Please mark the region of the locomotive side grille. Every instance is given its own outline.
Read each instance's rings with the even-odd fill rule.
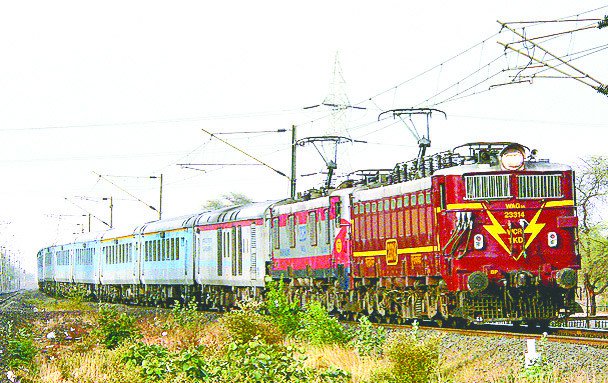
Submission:
[[[490,199],[507,198],[511,196],[510,189],[509,178],[509,174],[502,174],[500,175],[485,175],[465,176],[466,195],[466,199],[476,200],[481,199]]]
[[[562,197],[561,182],[561,175],[518,175],[518,187],[519,191],[518,194],[519,198],[529,199],[536,198],[557,198]]]

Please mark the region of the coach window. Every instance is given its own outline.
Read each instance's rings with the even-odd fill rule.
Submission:
[[[175,238],[171,238],[170,240],[170,244],[171,252],[170,250],[171,255],[171,259],[174,260],[176,259],[175,244]]]
[[[223,242],[223,238],[222,229],[218,229],[217,232],[217,274],[218,276],[222,276],[223,272],[223,261],[222,254]]]
[[[307,223],[309,235],[310,243],[311,246],[316,246],[317,244],[317,225],[316,223],[317,219],[316,212],[314,211],[310,211],[312,212],[309,212],[308,222]]]
[[[180,259],[180,238],[176,238],[175,241],[175,259],[178,260]],[[182,243],[183,245],[184,238],[181,238]]]
[[[162,260],[161,255],[162,257],[161,249],[161,245],[160,240],[156,240],[155,243],[156,243],[155,258],[156,261],[160,261]]]
[[[295,220],[295,216],[293,215],[289,215],[288,218],[288,229],[289,243],[291,248],[295,248],[296,244],[296,239]]]

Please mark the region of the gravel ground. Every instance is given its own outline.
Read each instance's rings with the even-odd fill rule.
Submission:
[[[469,336],[439,332],[431,330],[427,332],[440,335],[443,361],[445,367],[455,373],[455,377],[461,377],[462,381],[496,381],[495,379],[508,373],[516,373],[524,370],[524,363],[527,347],[525,339],[507,338],[503,337]],[[604,379],[608,376],[608,349],[590,346],[548,341],[536,341],[537,351],[541,354],[543,361],[560,374],[575,374],[581,377],[593,377]],[[583,379],[579,381],[587,381]]]

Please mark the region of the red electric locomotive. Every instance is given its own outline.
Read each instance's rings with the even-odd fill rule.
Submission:
[[[473,143],[445,152],[397,165],[393,171],[373,177],[368,173],[363,183],[347,184],[325,196],[274,206],[271,216],[273,277],[287,280],[292,299],[305,303],[309,299],[321,300],[330,309],[347,316],[362,314],[376,316],[381,320],[432,319],[439,321],[525,321],[529,323],[543,323],[576,312],[575,291],[580,260],[576,250],[577,222],[572,171],[570,167],[536,159],[533,151],[514,143]]]

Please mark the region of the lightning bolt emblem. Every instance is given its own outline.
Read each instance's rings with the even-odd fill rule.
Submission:
[[[492,236],[502,247],[507,253],[510,253],[510,250],[499,235],[508,233],[505,230],[496,219],[487,207],[484,206],[487,213],[492,223],[491,225],[484,225],[484,227]]]
[[[529,235],[525,244],[524,248],[520,254],[515,260],[518,260],[522,255],[526,256],[525,252],[528,247],[534,240],[540,232],[546,225],[545,223],[537,223],[540,215],[544,207],[544,203],[537,212],[524,231],[524,233]]]

